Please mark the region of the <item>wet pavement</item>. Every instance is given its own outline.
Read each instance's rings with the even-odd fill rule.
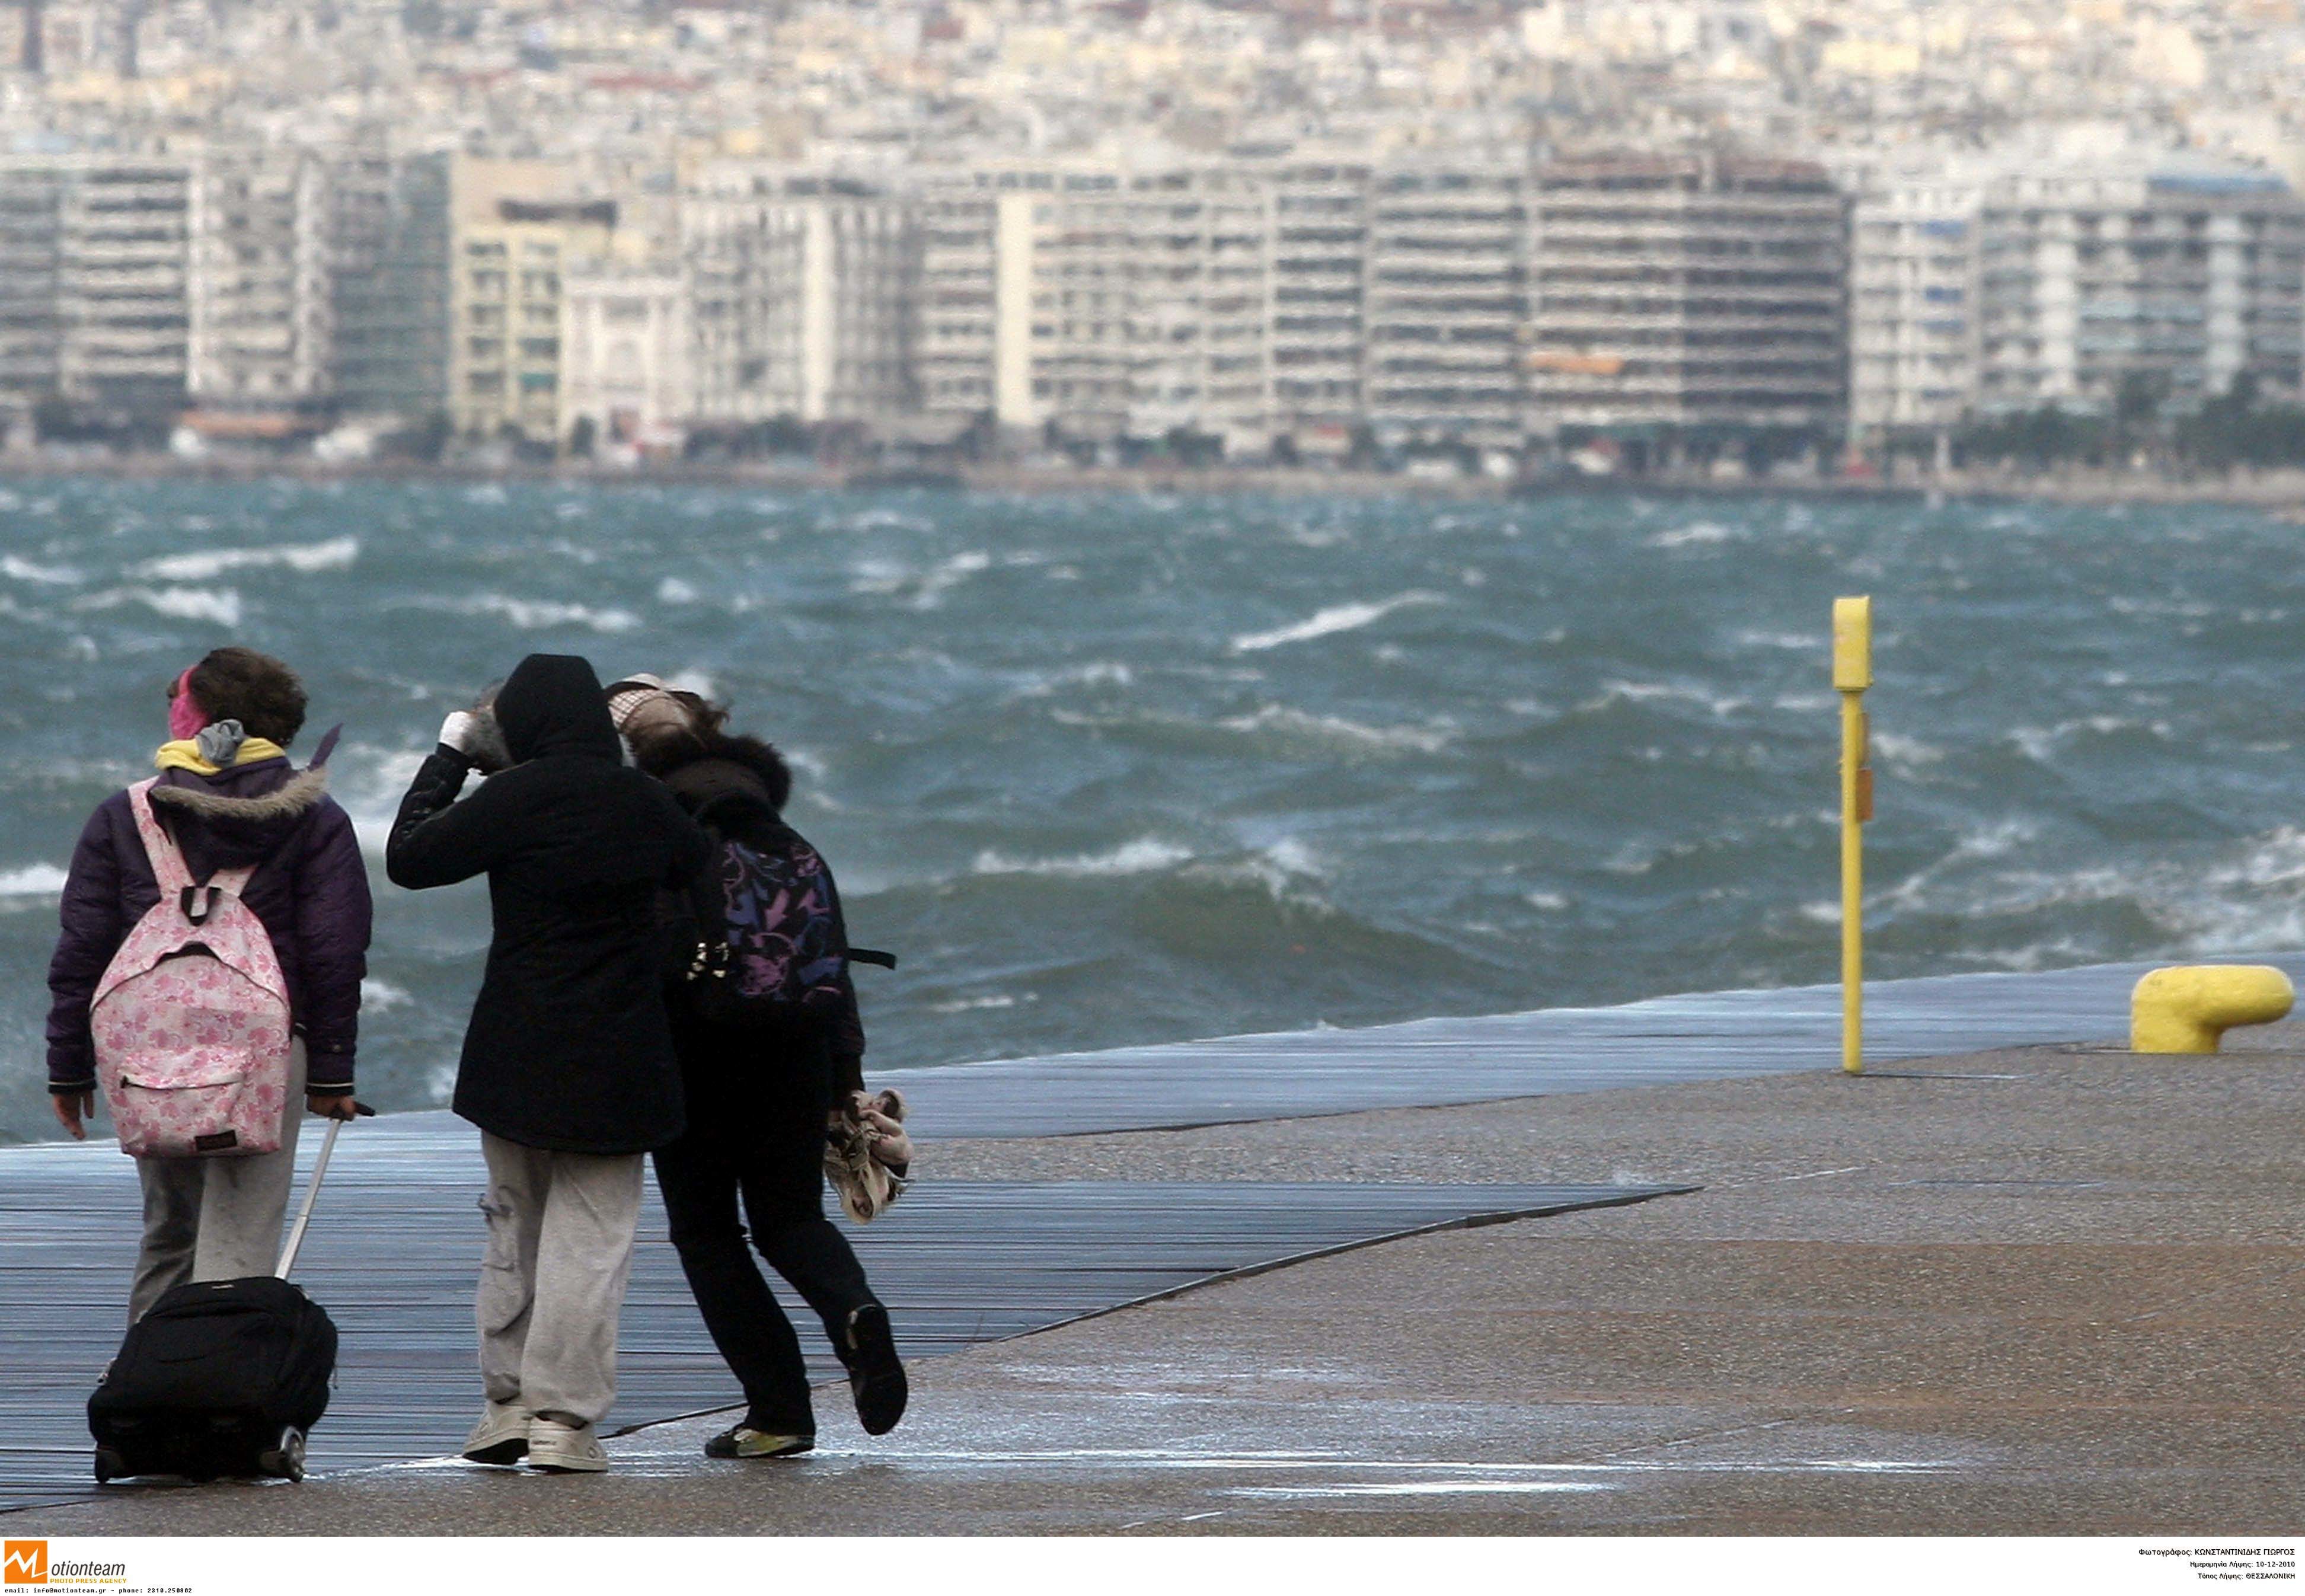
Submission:
[[[894,1436],[867,1440],[826,1391],[821,1450],[782,1463],[710,1463],[697,1449],[726,1416],[651,1427],[610,1441],[616,1473],[552,1479],[441,1462],[340,1473],[296,1487],[137,1488],[6,1521],[47,1533],[1165,1532],[2148,1534],[2294,1532],[2305,1509],[2305,1026],[2240,1037],[2224,1057],[2141,1058],[2105,1048],[2030,1048],[1937,1061],[1856,1082],[1825,1072],[1190,1131],[931,1145],[923,1166],[951,1179],[1549,1179],[1574,1173],[1705,1188],[1642,1204],[1391,1241],[916,1365],[913,1412]]]

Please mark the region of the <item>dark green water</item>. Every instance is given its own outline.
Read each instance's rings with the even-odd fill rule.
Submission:
[[[73,836],[99,798],[148,769],[166,680],[212,644],[241,640],[289,658],[311,686],[313,730],[345,722],[337,785],[371,850],[442,714],[532,649],[584,652],[603,670],[683,673],[790,752],[800,776],[793,815],[840,872],[855,938],[900,951],[901,972],[862,972],[874,1059],[908,1064],[1828,980],[1835,968],[1834,712],[1824,652],[1831,598],[1870,590],[1882,621],[1875,708],[1882,818],[1871,832],[1875,969],[1890,975],[2305,946],[2305,833],[2296,827],[2302,531],[2246,511],[1569,498],[1499,506],[1303,499],[767,494],[742,489],[88,482],[13,483],[0,498],[0,607],[6,621],[6,803],[0,811],[0,991],[16,1016],[0,1056],[0,1139],[47,1134],[39,1036],[55,893]],[[379,913],[362,1052],[364,1093],[393,1108],[442,1101],[488,929],[481,888],[400,894],[376,873]]]

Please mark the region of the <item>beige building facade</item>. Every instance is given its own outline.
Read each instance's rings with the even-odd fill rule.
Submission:
[[[452,167],[447,406],[454,430],[465,439],[516,442],[557,447],[562,440],[562,301],[565,278],[574,268],[616,254],[617,201],[584,196],[572,170],[550,162],[459,158]]]

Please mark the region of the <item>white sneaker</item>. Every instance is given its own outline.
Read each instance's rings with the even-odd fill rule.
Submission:
[[[516,1403],[500,1403],[491,1400],[464,1444],[460,1456],[467,1460],[483,1464],[508,1465],[517,1463],[528,1450],[531,1415]]]
[[[608,1471],[610,1463],[591,1424],[573,1426],[539,1415],[531,1421],[527,1433],[527,1462],[531,1467],[548,1473],[596,1473]]]

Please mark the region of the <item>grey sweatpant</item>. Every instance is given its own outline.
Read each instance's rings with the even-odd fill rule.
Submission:
[[[130,1303],[131,1323],[142,1317],[166,1291],[180,1284],[271,1274],[276,1266],[293,1172],[296,1140],[304,1114],[307,1055],[302,1038],[293,1041],[281,1149],[272,1153],[249,1157],[140,1158],[137,1160],[143,1197],[143,1233]]]
[[[488,1398],[567,1422],[597,1424],[613,1405],[618,1320],[628,1278],[641,1202],[644,1155],[597,1155],[532,1149],[482,1133],[489,1184],[481,1205],[488,1222],[488,1244],[476,1302],[481,1369]]]

